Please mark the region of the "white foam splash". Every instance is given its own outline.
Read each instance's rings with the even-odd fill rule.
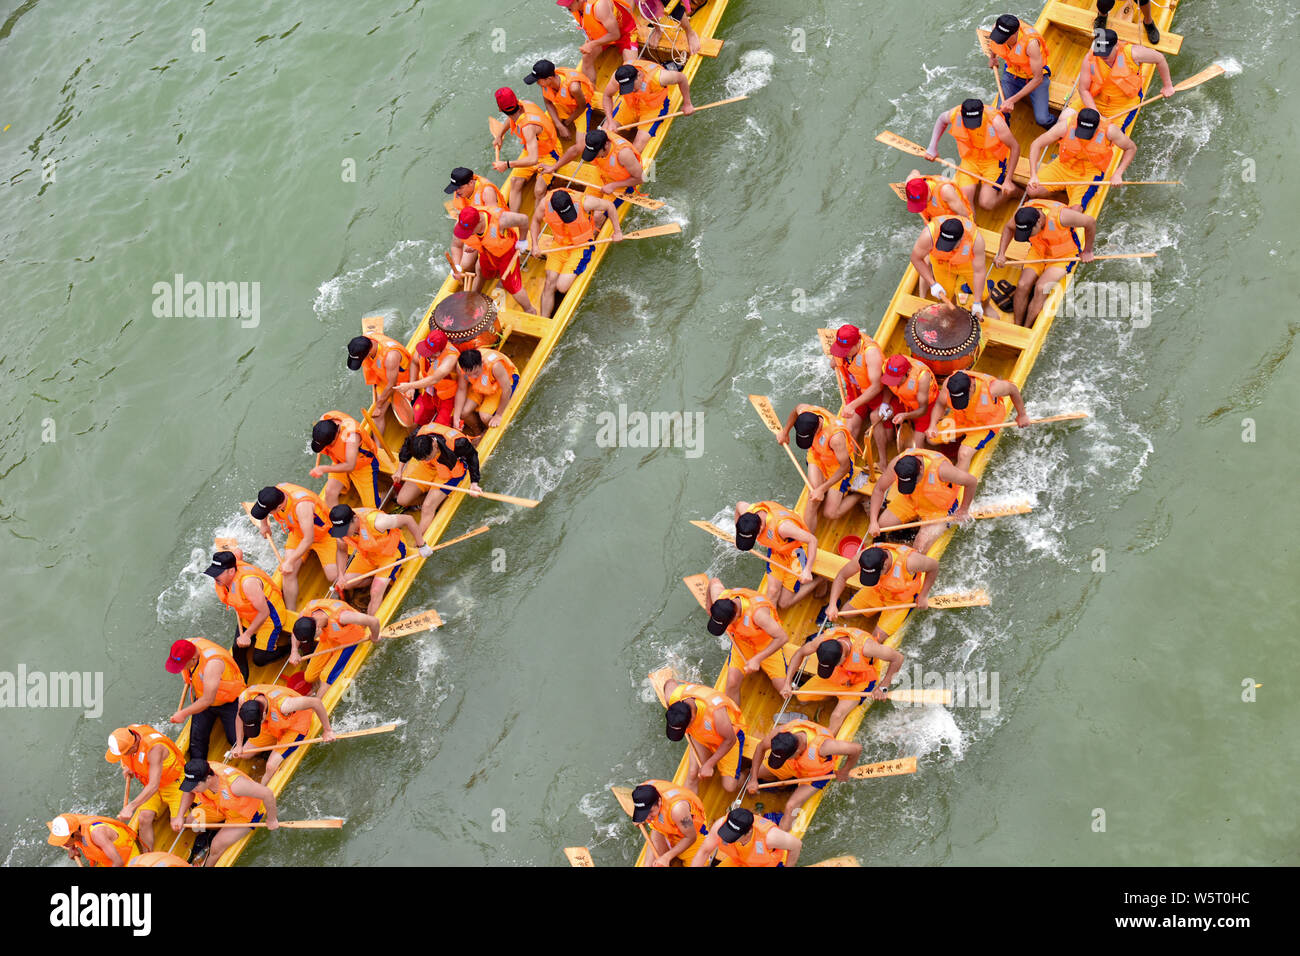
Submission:
[[[342,308],[345,295],[367,283],[373,289],[381,288],[395,281],[413,275],[434,278],[438,275],[432,266],[435,261],[441,262],[441,248],[426,240],[399,240],[381,259],[327,280],[319,285],[312,310],[321,321]]]
[[[724,81],[724,86],[729,97],[750,95],[767,86],[771,79],[775,57],[770,51],[760,49],[747,51],[742,54],[739,67],[727,76]]]

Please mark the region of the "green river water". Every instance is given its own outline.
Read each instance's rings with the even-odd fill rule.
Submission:
[[[172,3],[9,1],[1,15],[0,268],[11,316],[0,364],[0,583],[5,625],[0,670],[102,672],[103,713],[52,707],[0,710],[0,858],[10,865],[68,865],[44,841],[44,822],[61,810],[114,813],[122,784],[102,755],[109,730],[132,721],[166,723],[179,687],[160,665],[174,638],[229,630],[202,569],[213,533],[234,533],[269,566],[237,503],[268,482],[305,479],[307,430],[322,410],[359,408],[363,391],[341,360],[362,313],[387,311],[390,331],[406,338],[446,271],[442,186],[452,165],[487,166],[491,89],[523,76],[537,57],[576,61],[577,33],[553,2],[494,0],[468,5],[400,0]],[[719,516],[735,499],[796,498],[790,467],[744,399],[768,392],[780,408],[833,393],[813,329],[853,319],[874,330],[918,228],[886,187],[910,162],[871,140],[884,127],[925,142],[936,112],[991,84],[971,32],[1003,10],[937,0],[917,19],[905,3],[733,1],[723,21],[724,52],[697,76],[696,103],[748,92],[750,100],[674,125],[650,191],[669,207],[628,222],[681,221],[683,239],[615,248],[484,478],[484,487],[544,499],[534,512],[470,502],[453,527],[490,520],[493,532],[429,564],[405,607],[438,607],[446,627],[379,650],[335,718],[344,729],[402,717],[402,733],[313,751],[280,800],[286,816],[345,815],[341,833],[259,836],[244,863],[562,865],[561,846],[588,845],[600,866],[631,863],[640,843],[607,788],[673,772],[680,749],[667,741],[643,675],[666,662],[711,682],[723,658],[679,578],[707,568],[733,584],[755,584],[757,564],[718,549],[686,520]],[[1186,0],[1174,25],[1186,38],[1175,79],[1228,59],[1242,71],[1143,112],[1131,178],[1183,179],[1182,189],[1131,189],[1106,205],[1098,250],[1159,249],[1158,261],[1091,265],[1082,279],[1150,283],[1151,319],[1059,317],[1025,392],[1033,413],[1089,409],[1085,425],[1009,436],[988,470],[984,494],[1033,497],[1033,514],[964,531],[947,553],[939,587],[987,586],[994,606],[919,619],[903,650],[926,671],[997,674],[997,709],[874,709],[860,732],[868,760],[919,754],[919,774],[831,790],[806,840],[811,859],[845,853],[886,864],[1297,864],[1300,842],[1289,788],[1295,769],[1296,510],[1284,483],[1300,464],[1288,391],[1297,385],[1296,169],[1295,10],[1282,0],[1251,4]],[[152,287],[180,273],[188,279],[259,283],[259,319],[156,317]],[[598,415],[627,409],[704,414],[698,450],[600,446]]]

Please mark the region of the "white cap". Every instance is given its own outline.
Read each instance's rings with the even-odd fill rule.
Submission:
[[[108,742],[108,748],[109,752],[118,757],[122,756],[122,753],[119,747],[115,733],[109,735]]]

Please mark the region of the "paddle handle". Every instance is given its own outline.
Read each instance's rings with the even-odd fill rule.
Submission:
[[[349,584],[349,588],[354,587],[366,580],[382,572],[387,571],[421,557],[422,555],[418,553],[407,557],[378,568],[365,573]]]
[[[958,434],[981,431],[1001,429],[1016,424],[1015,418],[1003,422],[980,426],[967,426],[951,430],[951,434]],[[1081,413],[1077,412],[1029,420],[1028,425],[1049,423],[1066,420],[1073,420],[1087,417],[1087,413]]]
[[[371,639],[367,637],[359,640],[329,647],[304,655],[299,658],[300,662],[317,657],[335,653],[367,642]]]
[[[1053,187],[1060,186],[1081,186],[1098,185],[1119,186],[1148,185],[1183,185],[1182,181],[1123,181],[1116,183],[1104,179],[1100,180],[1074,181],[1059,181],[1046,184]]]
[[[487,492],[474,492],[470,489],[417,479],[402,477],[402,481],[418,485],[441,489],[450,492],[458,492],[472,495],[490,500],[503,502],[531,508],[536,506],[540,503],[535,500]]]
[[[241,752],[241,756],[247,756],[248,754],[266,752],[317,743],[324,742],[323,736],[304,739],[253,748],[246,748]],[[335,735],[334,740],[355,738],[391,732],[401,725],[392,723],[377,727],[342,733]]]
[[[813,487],[804,469],[800,464],[794,455],[788,443],[781,442],[781,446],[799,473],[807,489],[811,492]]]
[[[915,602],[905,604],[882,606],[883,607],[864,609],[854,609],[836,612],[838,617],[875,614],[897,610],[911,609],[917,607]],[[891,528],[886,530],[895,530]]]
[[[759,790],[826,781],[835,779],[836,774],[830,774],[821,776],[802,778],[793,778],[766,782],[758,784]]]
[[[617,130],[625,130],[653,124],[669,118],[685,115],[684,109],[648,119],[616,127]],[[748,95],[741,95],[736,97],[721,100],[695,107],[693,113],[747,99]]]
[[[663,201],[653,199],[635,192],[610,197],[615,200],[620,199],[641,207],[653,210],[657,210],[663,207]],[[589,187],[598,189],[597,185],[557,172],[552,174],[553,178],[558,178],[570,183],[581,186],[584,190]]]
[[[1107,254],[1093,256],[1093,261],[1146,258],[1152,258],[1156,257],[1156,252],[1141,252],[1137,253]],[[1081,257],[1077,256],[1062,258],[1028,259],[1024,260],[1008,259],[1008,263],[1024,265],[1029,264],[1054,263],[1072,262],[1077,260]]]
[[[322,819],[320,820],[283,821],[278,823],[278,828],[289,829],[336,829],[342,827],[342,819]],[[202,830],[229,828],[264,828],[268,826],[265,821],[241,823],[218,822],[214,823],[188,823],[182,824],[183,828]]]

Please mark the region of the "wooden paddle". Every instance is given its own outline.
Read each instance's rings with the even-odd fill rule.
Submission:
[[[748,398],[761,419],[785,452],[798,472],[807,489],[811,492],[813,488],[804,469],[795,457],[787,442],[781,442],[783,426],[767,396],[750,394]]]
[[[383,468],[391,474],[396,469],[398,464],[393,458],[386,445],[382,430],[376,424],[368,409],[362,409],[363,420],[368,424],[375,441],[375,446]]]
[[[615,127],[620,131],[654,124],[666,119],[684,115],[684,111],[680,110],[630,124]],[[747,99],[749,95],[742,95],[721,100],[695,107],[693,113]]]
[[[493,117],[489,117],[487,121],[489,128],[493,138],[494,154],[494,161],[499,162],[501,143],[508,128],[508,124]]]
[[[969,518],[978,520],[1027,513],[1033,509],[1029,502],[1020,502],[1009,505],[980,507],[972,508],[969,514]],[[932,525],[956,520],[952,514],[945,516],[881,528],[881,532],[889,532]]]
[[[808,865],[811,867],[860,867],[861,865],[857,857],[849,855],[826,859],[818,863]]]
[[[676,222],[626,233],[618,241],[635,240],[682,233],[681,225]],[[562,246],[544,246],[539,250],[542,255],[558,252],[570,251],[596,245],[616,242],[613,236],[572,245]]]
[[[920,158],[927,158],[925,148],[913,142],[886,130],[877,135],[875,139],[883,144]],[[994,181],[978,175],[969,170],[961,169],[959,164],[938,157],[934,160],[955,170],[959,170],[973,178],[1000,189],[1001,185]]]
[[[1156,185],[1183,185],[1183,181],[1123,181],[1115,183],[1105,179],[1099,180],[1073,181],[1062,181],[1050,182],[1042,185],[1053,187],[1062,186],[1075,186],[1102,185],[1113,186]]]
[[[683,582],[688,588],[699,604],[705,610],[709,609],[707,598],[709,579],[708,574],[696,574],[682,578]]]
[[[1184,92],[1202,84],[1225,73],[1225,67],[1215,63],[1190,77],[1174,85],[1174,93]],[[1157,99],[1166,99],[1162,96],[1158,97],[1152,96],[1143,99],[1135,108],[1140,110],[1147,102]],[[1121,111],[1105,118],[1109,120],[1114,120],[1126,115],[1132,110]]]
[[[326,829],[341,829],[345,820],[341,818],[326,818],[314,820],[280,821],[277,827],[285,829],[317,830]],[[237,823],[201,823],[183,823],[181,827],[197,830],[246,827],[253,828],[267,828],[267,822]]]
[[[637,206],[651,210],[661,210],[665,204],[662,200],[654,199],[636,192],[630,193],[621,193],[609,195],[611,201],[620,199]],[[592,187],[598,190],[604,184],[588,181],[557,172],[551,176],[582,187]]]
[[[691,524],[717,537],[734,545],[735,538],[713,524],[704,521],[692,520]],[[794,575],[798,577],[800,572],[762,555],[751,549],[742,553],[749,554],[768,563],[773,567]]]
[[[305,739],[252,748],[244,748],[241,752],[241,759],[251,754],[265,752],[318,743],[326,742],[323,737],[315,737]],[[403,722],[396,722],[371,728],[337,734],[333,740],[349,739],[368,736],[391,732],[401,726]]]
[[[576,867],[594,867],[594,862],[588,849],[584,847],[566,847],[563,851],[571,866]]]
[[[529,508],[535,508],[540,502],[536,500],[488,492],[480,492],[476,494],[469,489],[433,482],[418,479],[403,477],[402,481],[418,485],[441,489],[446,491],[464,493],[490,500],[503,502]]]
[[[886,699],[901,703],[947,705],[952,703],[952,691],[945,689],[901,689],[886,692]],[[820,697],[867,697],[867,691],[837,691],[811,690],[806,692],[809,696]],[[796,688],[791,692],[796,697],[800,695],[802,689]]]
[[[349,589],[356,587],[359,583],[378,574],[422,557],[426,557],[418,553],[367,572],[354,580],[348,585]],[[452,540],[433,547],[432,550],[435,552],[456,543],[476,536],[489,530],[489,526],[485,525],[477,529]]]
[[[431,610],[407,618],[381,630],[380,635],[381,640],[404,636],[440,627],[444,623],[437,611]],[[316,651],[300,657],[299,661],[334,653],[369,641],[369,637]]]
[[[917,772],[917,757],[907,757],[855,767],[848,775],[850,779],[862,779],[910,774]],[[834,774],[805,778],[795,778],[759,783],[758,789],[768,789],[836,779]]]
[[[967,592],[956,592],[934,596],[928,599],[928,609],[936,610],[988,606],[992,603],[987,591],[981,589]],[[868,615],[891,611],[915,608],[917,603],[910,603],[884,606],[876,608],[843,610],[836,613],[838,617],[858,615]]]
[[[1012,419],[1004,422],[981,426],[969,426],[947,430],[938,435],[941,440],[944,435],[955,435],[964,433],[1000,429],[1017,423]],[[1061,421],[1082,419],[1090,417],[1089,413],[1080,411],[1030,420],[1028,424],[1031,425],[1056,422]]]
[[[1091,261],[1115,260],[1120,259],[1139,259],[1156,257],[1157,252],[1138,252],[1136,253],[1128,253],[1095,255]],[[1008,264],[1018,264],[1022,265],[1031,264],[1072,262],[1077,260],[1081,257],[1077,256],[1062,258],[1028,259],[1023,260],[1010,258],[1006,260]]]
[[[270,544],[274,552],[279,563],[283,563],[283,557],[275,543],[270,533],[263,533],[263,536]],[[260,522],[251,514],[252,502],[240,502],[243,508],[255,525],[257,525],[260,532]]]

